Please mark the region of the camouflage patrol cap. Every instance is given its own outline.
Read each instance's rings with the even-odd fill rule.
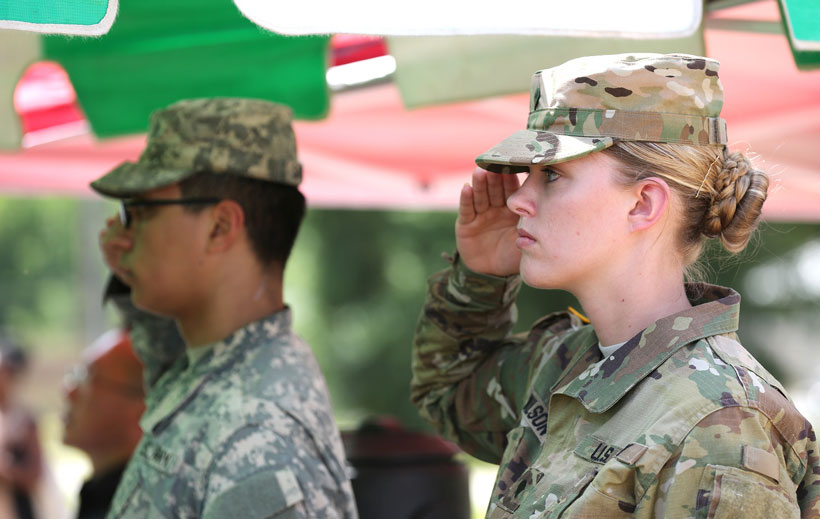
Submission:
[[[125,198],[179,182],[198,172],[236,175],[296,186],[300,183],[302,167],[297,159],[296,140],[291,124],[292,115],[289,107],[258,99],[222,98],[205,98],[179,101],[151,115],[147,144],[137,162],[125,162],[107,174],[91,183],[91,187],[103,195],[119,198]]]
[[[532,79],[529,116],[526,130],[519,131],[475,159],[480,167],[498,173],[515,173],[528,171],[530,165],[544,165],[562,162],[610,147],[617,140],[660,142],[694,145],[725,144],[727,140],[725,121],[719,117],[723,101],[723,90],[717,74],[719,64],[715,59],[681,54],[656,54],[644,53],[595,56],[574,59],[556,67],[536,72]]]

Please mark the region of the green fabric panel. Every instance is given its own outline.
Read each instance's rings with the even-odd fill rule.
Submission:
[[[222,96],[261,98],[290,105],[299,118],[322,118],[328,110],[329,96],[325,78],[329,36],[286,37],[264,31],[242,16],[232,1],[222,0],[121,0],[117,21],[107,35],[94,39],[85,39],[50,36],[44,38],[44,55],[62,64],[69,75],[83,109],[95,134],[102,137],[146,131],[150,112],[183,98]]]
[[[796,64],[799,69],[812,69],[820,67],[820,3],[816,0],[779,0],[779,5],[784,25]]]
[[[435,37],[388,37],[387,42],[391,53],[396,59],[396,80],[405,105],[411,107],[479,98],[528,91],[533,72],[554,66],[573,58],[590,55],[645,52],[704,54],[702,27],[687,38],[663,40],[533,36],[457,36]]]
[[[40,24],[79,25],[95,25],[103,19],[108,9],[109,0],[12,0],[0,2],[0,20],[8,20]]]

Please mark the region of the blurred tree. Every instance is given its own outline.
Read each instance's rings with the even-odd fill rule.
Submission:
[[[77,201],[69,199],[26,199],[8,198],[0,200],[0,270],[0,327],[8,328],[27,338],[26,342],[48,335],[53,336],[76,333],[78,315],[73,294],[76,284],[78,235],[77,228]]]

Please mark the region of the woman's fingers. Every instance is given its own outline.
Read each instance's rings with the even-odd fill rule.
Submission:
[[[467,224],[473,221],[476,216],[476,212],[474,202],[473,188],[469,184],[465,183],[461,190],[460,195],[458,213],[458,224]]]
[[[490,201],[488,191],[488,182],[487,178],[488,174],[486,171],[476,168],[472,176],[472,184],[474,208],[477,213],[481,213],[487,210],[490,206]]]
[[[520,183],[517,174],[505,174],[503,175],[499,175],[503,177],[503,185],[504,197],[505,205],[507,199],[516,191],[520,188]]]
[[[506,205],[506,199],[504,191],[504,178],[509,175],[494,173],[487,174],[488,197],[491,206],[496,207],[502,207]]]

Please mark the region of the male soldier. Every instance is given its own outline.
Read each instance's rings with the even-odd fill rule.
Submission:
[[[147,380],[156,380],[149,389],[141,425],[145,434],[124,475],[108,517],[115,518],[304,518],[356,518],[356,513],[339,434],[334,423],[324,381],[309,347],[291,331],[291,317],[282,295],[283,270],[304,213],[305,201],[297,186],[302,177],[288,108],[260,100],[223,98],[181,101],[152,114],[147,146],[137,163],[125,163],[91,184],[98,193],[123,200],[122,223],[111,219],[101,237],[106,262],[130,288],[134,306],[174,318],[187,347],[171,366],[157,376],[153,343],[164,347],[140,321],[133,321],[132,340],[148,371]]]
[[[139,422],[144,409],[142,378],[142,366],[134,354],[127,332],[121,329],[113,329],[100,336],[84,353],[82,362],[67,375],[65,383],[66,410],[64,416],[63,443],[83,450],[89,456],[92,466],[92,476],[82,485],[77,519],[101,519],[105,517],[123,472],[142,435]]]

